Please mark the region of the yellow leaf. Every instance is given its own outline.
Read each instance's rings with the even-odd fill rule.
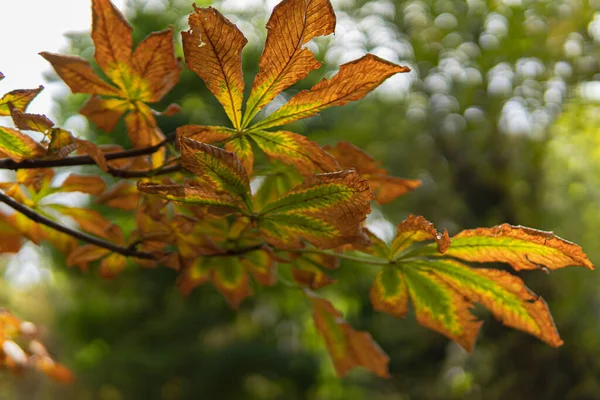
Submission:
[[[101,129],[107,132],[111,132],[121,117],[129,108],[129,104],[127,100],[116,98],[103,99],[98,96],[92,96],[85,104],[83,108],[79,112],[97,125]]]

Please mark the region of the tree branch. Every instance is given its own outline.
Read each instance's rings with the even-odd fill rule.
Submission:
[[[8,158],[4,159],[0,159],[0,169],[14,170],[42,168],[48,168],[70,166],[92,165],[96,164],[95,160],[85,154],[80,156],[74,156],[61,159],[45,160],[47,159],[38,159],[24,160],[20,162],[16,162]],[[164,140],[155,145],[143,148],[127,150],[119,152],[108,153],[104,154],[107,161],[152,154],[167,144],[174,141],[176,137],[176,133],[172,132],[167,134]]]
[[[40,214],[28,207],[20,203],[0,190],[0,202],[4,203],[27,217],[33,221],[41,224],[75,238],[122,255],[130,257],[134,257],[144,259],[155,259],[153,254],[145,252],[141,252],[123,247],[88,234],[68,228]]]

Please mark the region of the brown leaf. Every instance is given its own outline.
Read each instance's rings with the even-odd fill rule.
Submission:
[[[137,190],[136,186],[124,180],[122,180],[110,188],[108,191],[96,198],[96,202],[100,204],[104,204],[111,207],[127,210],[136,210],[140,198],[140,194]]]
[[[433,224],[421,216],[408,215],[407,219],[398,225],[396,235],[390,247],[390,254],[394,257],[404,250],[416,243],[428,240],[436,240],[438,252],[441,254],[445,253],[451,245],[451,241],[446,230],[442,233],[438,232]]]
[[[105,182],[100,176],[86,175],[70,174],[60,187],[60,192],[72,192],[77,191],[94,195],[99,195],[103,193],[105,189]]]
[[[226,113],[236,128],[240,128],[241,124],[244,87],[241,54],[247,40],[235,25],[225,18],[220,12],[213,8],[199,8],[194,5],[194,12],[189,17],[190,30],[182,33],[183,46],[186,65],[200,77],[222,105]]]
[[[323,337],[335,367],[338,376],[342,377],[351,369],[357,366],[361,366],[384,378],[390,378],[388,368],[389,358],[373,340],[369,333],[361,331],[356,331],[342,318],[342,314],[332,306],[330,302],[307,291],[308,296],[312,303],[314,312],[313,316],[317,330]]]
[[[52,64],[52,66],[60,77],[69,87],[73,93],[87,93],[100,95],[115,96],[119,96],[119,90],[100,79],[93,71],[90,65],[87,61],[80,57],[63,55],[43,52],[39,54]]]
[[[92,0],[92,30],[91,34],[95,47],[95,52],[94,56],[98,64],[105,73],[115,84],[124,89],[130,80],[131,69],[132,39],[132,29],[122,13],[108,0]]]
[[[44,133],[50,130],[54,125],[53,121],[51,121],[48,117],[44,115],[24,113],[20,111],[16,108],[10,102],[9,107],[11,110],[11,116],[15,125],[18,129],[35,131],[39,132]]]
[[[160,32],[153,32],[140,43],[133,54],[132,59],[133,68],[139,76],[147,82],[152,93],[152,97],[144,100],[151,102],[157,102],[167,93],[172,89],[178,81],[182,68],[178,60],[175,56],[175,52],[173,40],[173,29],[169,28]]]
[[[83,108],[79,112],[95,124],[101,129],[107,132],[111,132],[125,111],[127,111],[129,107],[128,101],[126,100],[115,98],[103,99],[98,96],[92,96],[85,104]]]

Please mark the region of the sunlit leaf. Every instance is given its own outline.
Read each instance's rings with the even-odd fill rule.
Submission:
[[[342,318],[342,314],[332,306],[330,302],[307,292],[312,304],[314,321],[318,332],[322,335],[338,376],[343,376],[354,367],[361,366],[373,372],[379,376],[386,378],[390,376],[388,370],[389,358],[373,340],[369,333],[361,331],[356,331]]]
[[[175,56],[173,37],[173,29],[169,28],[160,32],[153,32],[138,45],[132,56],[132,61],[133,67],[138,76],[142,78],[147,84],[151,95],[146,98],[141,98],[141,100],[152,102],[158,102],[165,94],[169,92],[178,81],[180,73],[182,68]]]
[[[119,96],[119,90],[96,76],[88,62],[80,57],[63,55],[43,52],[39,54],[52,64],[52,66],[60,77],[69,87],[73,93],[87,93],[100,95],[115,96]]]
[[[100,264],[100,269],[99,269],[101,277],[108,279],[112,279],[122,272],[126,266],[127,258],[123,255],[116,253],[112,253],[102,260]]]
[[[273,113],[253,126],[252,130],[263,129],[283,125],[304,118],[312,116],[324,109],[334,106],[340,106],[352,101],[360,99],[378,86],[389,77],[397,73],[410,71],[409,67],[403,67],[384,60],[374,55],[369,54],[359,59],[342,65],[339,71],[331,80],[325,79],[309,90],[302,91]]]
[[[253,131],[250,135],[257,144],[270,158],[277,159],[287,164],[292,165],[303,175],[307,176],[315,173],[315,171],[322,172],[333,172],[341,169],[335,159],[318,145],[301,135],[286,131],[269,132],[265,131]]]
[[[361,225],[370,211],[369,203],[373,196],[367,181],[360,178],[354,170],[316,175],[306,179],[304,183],[277,200],[265,206],[260,214],[259,227],[269,242],[276,246],[286,248],[303,247],[303,241],[308,242],[319,248],[332,248],[345,244],[366,240]]]
[[[14,129],[0,126],[0,150],[14,160],[18,162],[26,159],[40,157],[45,153],[45,149],[30,137]]]
[[[35,131],[39,132],[44,133],[50,130],[54,125],[53,121],[51,121],[48,117],[44,115],[24,113],[18,110],[17,108],[11,107],[11,116],[15,125],[18,129]]]
[[[97,125],[101,129],[107,132],[111,132],[123,114],[130,108],[127,100],[118,98],[112,98],[104,99],[98,96],[94,95],[86,102],[84,106],[79,112]]]
[[[194,11],[189,17],[190,30],[182,33],[183,47],[187,67],[193,71],[204,81],[208,88],[223,106],[227,115],[236,128],[241,127],[243,93],[244,89],[241,54],[247,40],[237,27],[224,17],[220,12],[213,8],[199,8],[194,5]]]
[[[284,0],[275,7],[267,24],[268,33],[264,50],[259,61],[259,71],[255,79],[250,96],[247,101],[246,110],[244,117],[245,125],[266,105],[272,100],[283,90],[307,76],[309,72],[320,67],[321,63],[316,60],[312,52],[303,46],[315,37],[334,33],[336,19],[333,9],[329,0]]]
[[[186,125],[177,128],[177,133],[178,137],[184,137],[203,143],[207,143],[209,144],[222,141],[230,138],[235,135],[235,131],[224,127],[214,126]]]
[[[446,252],[451,242],[447,232],[439,233],[433,224],[421,216],[408,215],[407,219],[398,225],[396,235],[391,244],[390,249],[390,254],[393,259],[403,251],[416,243],[431,240],[436,241],[437,247],[437,251],[441,254]]]
[[[140,181],[137,186],[140,191],[148,194],[157,195],[168,200],[199,205],[217,207],[222,207],[240,211],[245,207],[240,203],[239,199],[235,199],[226,192],[216,193],[210,187],[194,186],[179,184],[159,184],[151,182]]]
[[[254,160],[254,156],[253,151],[250,140],[245,136],[241,136],[241,137],[231,140],[226,143],[225,148],[228,151],[235,153],[237,157],[245,168],[247,174],[250,176],[253,170]]]
[[[95,47],[95,51],[94,56],[98,64],[109,78],[122,89],[128,87],[131,79],[132,29],[122,13],[108,0],[92,0],[92,30],[91,34]]]
[[[452,238],[452,246],[447,250],[447,255],[467,261],[478,262],[504,262],[509,264],[516,270],[546,268],[552,270],[570,266],[583,266],[589,269],[594,269],[593,265],[579,246],[556,236],[551,232],[546,232],[524,227],[505,224],[490,228],[480,228],[462,231]]]
[[[44,86],[40,86],[36,89],[22,89],[14,90],[5,94],[0,100],[0,116],[10,116],[11,113],[9,105],[11,105],[19,111],[24,112],[27,107],[32,100],[43,90]]]
[[[250,210],[252,206],[248,174],[240,161],[234,153],[223,150],[208,144],[202,143],[180,136],[179,140],[181,155],[181,162],[183,167],[216,188],[225,190],[240,198]]]

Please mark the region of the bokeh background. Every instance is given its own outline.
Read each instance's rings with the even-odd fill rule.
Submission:
[[[133,265],[114,281],[104,281],[93,271],[70,270],[50,247],[28,248],[15,258],[1,256],[0,263],[7,278],[1,285],[0,300],[19,316],[43,324],[50,350],[78,376],[74,384],[65,387],[35,375],[0,375],[0,399],[364,399],[379,400],[436,399],[600,399],[600,275],[581,268],[569,268],[548,274],[537,272],[519,274],[548,302],[565,345],[556,350],[525,334],[505,328],[483,311],[476,311],[486,322],[472,355],[444,337],[419,326],[411,315],[401,320],[374,312],[367,298],[373,272],[347,261],[336,274],[341,283],[323,290],[355,328],[369,331],[391,358],[392,379],[382,380],[359,369],[339,380],[310,321],[310,311],[299,294],[281,287],[257,288],[255,296],[244,302],[239,312],[232,311],[212,286],[200,287],[185,299],[174,288],[175,272],[166,269],[140,270]],[[600,2],[596,0],[460,0],[333,0],[338,19],[336,35],[309,44],[325,65],[277,99],[276,103],[334,73],[339,65],[369,52],[411,67],[413,72],[392,78],[361,102],[324,111],[321,116],[295,123],[293,129],[324,145],[350,140],[381,161],[392,175],[423,180],[422,188],[374,211],[368,222],[385,238],[393,233],[395,224],[413,212],[450,231],[509,222],[551,231],[581,245],[595,264],[600,265],[600,38]],[[227,123],[225,114],[197,76],[185,69],[180,82],[157,109],[177,101],[184,112],[158,121],[165,132],[187,123],[210,125]],[[213,5],[234,21],[250,41],[243,54],[247,89],[251,86],[266,34],[265,25],[275,1],[228,0],[219,2],[197,1],[197,5]],[[192,0],[121,1],[134,30],[135,42],[168,25],[185,31]],[[70,94],[62,83],[49,84],[58,88],[48,110],[62,126],[102,143],[126,141],[122,124],[109,137],[76,114],[87,96]],[[93,59],[93,47],[88,32],[69,33],[63,52]],[[94,206],[125,226],[132,224],[131,214]],[[46,80],[56,80],[47,65]]]

